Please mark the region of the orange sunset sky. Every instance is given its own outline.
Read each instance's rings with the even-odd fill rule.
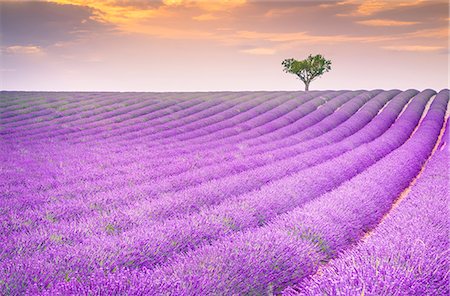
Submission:
[[[192,91],[227,90],[303,90],[301,81],[282,71],[281,61],[286,58],[304,58],[311,53],[320,53],[333,62],[331,71],[311,84],[311,89],[352,89],[429,88],[440,89],[448,87],[449,27],[449,1],[380,1],[376,0],[318,1],[273,1],[227,0],[208,1],[182,0],[141,1],[136,0],[58,0],[54,1],[1,1],[1,90]]]

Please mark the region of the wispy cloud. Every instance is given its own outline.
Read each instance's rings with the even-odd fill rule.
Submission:
[[[383,49],[394,51],[399,51],[418,52],[431,52],[440,51],[444,49],[444,47],[438,46],[433,46],[413,45],[394,45],[392,46],[382,46]]]
[[[26,46],[14,45],[16,46],[11,46],[5,47],[2,51],[9,54],[16,54],[29,55],[33,55],[42,54],[43,52],[42,48],[38,46],[30,45],[31,46]]]
[[[405,34],[407,38],[425,38],[430,39],[430,38],[434,39],[438,39],[446,42],[449,36],[449,29],[446,25],[446,27],[419,30]]]
[[[254,48],[243,50],[240,51],[243,53],[245,53],[255,55],[272,55],[276,53],[276,49],[272,48],[265,48],[262,47],[258,48]]]
[[[167,0],[159,1],[136,1],[120,0],[47,0],[50,2],[61,4],[68,4],[84,6],[94,9],[95,13],[94,19],[115,24],[125,30],[129,28],[129,22],[133,23],[154,18],[172,17],[177,15],[176,8],[196,9],[207,12],[226,11],[243,5],[248,1],[244,0]],[[218,17],[208,13],[196,17],[195,20],[209,20],[213,17]]]
[[[207,14],[203,14],[196,16],[195,15],[192,19],[199,21],[207,21],[216,20],[220,18],[216,15],[209,13]]]
[[[424,0],[414,0],[416,1],[411,0],[407,1],[403,0],[388,0],[390,1],[382,0],[348,0],[344,1],[336,2],[336,5],[354,5],[355,9],[348,13],[340,14],[338,16],[369,16],[381,12],[381,11],[397,9],[403,7],[411,7],[419,5],[425,2]]]
[[[202,10],[207,11],[221,11],[230,9],[238,7],[243,5],[247,3],[247,0],[164,0],[163,3],[168,6],[177,6],[192,7],[196,7]]]
[[[370,19],[372,20],[368,20],[358,21],[357,23],[369,26],[389,26],[387,27],[394,26],[409,26],[413,25],[420,24],[420,22],[408,21],[389,20],[383,19]]]
[[[293,42],[316,43],[327,43],[332,44],[337,43],[357,41],[360,42],[373,42],[391,40],[395,38],[391,36],[361,36],[339,35],[318,35],[310,34],[306,32],[282,33],[259,32],[253,31],[237,31],[234,37],[241,39],[248,39],[261,40],[273,42]]]
[[[296,7],[293,7],[289,8],[279,8],[271,9],[264,14],[264,16],[269,18],[278,17],[288,14],[292,14],[296,12],[302,8]]]

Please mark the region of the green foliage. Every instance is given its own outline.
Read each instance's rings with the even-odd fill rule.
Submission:
[[[305,90],[309,90],[309,85],[311,81],[327,72],[331,69],[331,61],[324,58],[322,55],[319,54],[314,56],[309,55],[307,59],[298,61],[292,58],[283,60],[282,64],[284,72],[294,74],[298,76],[305,84]]]

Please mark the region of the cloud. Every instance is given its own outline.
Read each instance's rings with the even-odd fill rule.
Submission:
[[[164,5],[162,1],[144,1],[112,0],[99,0],[95,1],[91,0],[49,0],[49,2],[66,5],[74,5],[90,9],[93,13],[92,18],[99,22],[108,23],[116,25],[122,25],[129,21],[141,19],[145,19],[163,15],[164,11],[161,9]]]
[[[409,26],[413,25],[420,24],[420,22],[408,21],[389,20],[383,19],[370,19],[372,20],[368,20],[358,21],[357,23],[369,26],[389,26],[387,27],[396,26]]]
[[[239,7],[247,3],[247,0],[164,0],[163,3],[168,6],[174,6],[195,7],[205,11],[227,11],[227,10]]]
[[[254,48],[250,49],[242,50],[239,52],[255,55],[272,55],[276,53],[276,49],[270,48],[265,48],[261,47],[259,48]]]
[[[302,8],[300,7],[291,7],[289,8],[275,8],[271,9],[264,14],[264,16],[270,18],[279,17],[283,16],[287,14],[293,14],[297,12]]]
[[[192,19],[199,21],[206,21],[215,20],[219,19],[219,17],[213,14],[207,13],[209,14],[204,14],[196,16],[195,15]]]
[[[306,32],[280,33],[261,32],[251,31],[238,31],[234,37],[240,39],[259,40],[263,40],[273,42],[293,42],[316,43],[328,43],[332,44],[337,43],[350,42],[354,41],[361,42],[371,42],[391,40],[393,39],[393,37],[385,36],[360,36],[338,35],[313,35]]]
[[[14,46],[10,46],[6,47],[1,51],[10,54],[20,54],[31,55],[42,54],[43,52],[42,48],[38,46],[31,45],[27,46],[16,45]]]
[[[396,43],[423,44],[433,47],[442,46],[441,39],[448,38],[448,30],[434,27],[443,25],[429,22],[429,17],[443,6],[426,6],[427,19],[418,18],[417,12],[425,7],[424,1],[381,1],[367,0],[363,1],[351,0],[337,2],[317,1],[284,1],[208,0],[162,0],[158,1],[130,0],[51,0],[51,3],[26,3],[28,11],[11,13],[6,23],[10,28],[6,29],[9,40],[8,45],[36,45],[46,49],[51,44],[54,49],[64,47],[66,51],[82,36],[92,37],[92,32],[101,32],[107,29],[115,33],[114,38],[129,35],[138,36],[143,33],[142,38],[154,38],[176,40],[202,40],[215,41],[218,45],[234,47],[240,52],[258,55],[267,55],[305,45],[321,44],[325,46],[339,44],[374,43],[377,47],[390,46]],[[414,19],[401,19],[404,13],[395,9],[411,9],[414,7]],[[338,17],[337,14],[357,15],[356,19]],[[388,32],[384,27],[390,27]]]
[[[340,16],[369,16],[387,10],[394,10],[403,7],[410,7],[417,6],[424,3],[424,0],[407,1],[403,0],[391,0],[387,1],[377,0],[347,0],[336,3],[336,5],[351,5],[356,8],[348,13],[340,14]]]
[[[172,0],[152,1],[136,0],[132,1],[122,0],[48,0],[59,4],[69,4],[82,6],[92,8],[95,12],[95,20],[107,22],[118,25],[122,29],[126,31],[129,27],[129,24],[153,18],[157,18],[170,17],[176,15],[177,9],[185,8],[186,9],[196,9],[207,12],[226,11],[244,5],[247,0]],[[210,20],[218,17],[211,14],[203,14],[193,18],[196,20]]]
[[[419,30],[407,33],[405,37],[412,38],[425,38],[429,39],[430,38],[442,40],[446,42],[449,36],[449,30],[447,26],[446,27],[438,28],[427,29]]]
[[[68,5],[59,5],[54,3],[40,2],[26,2],[0,2],[0,11],[2,42],[3,46],[12,46],[14,45],[27,46],[31,44],[44,47],[63,41],[70,41],[81,37],[94,31],[98,32],[106,30],[111,27],[92,19],[94,14],[93,10],[87,7]]]
[[[388,50],[395,51],[399,51],[418,52],[430,52],[441,51],[446,48],[439,46],[433,46],[413,45],[395,45],[393,46],[382,46],[381,48]]]

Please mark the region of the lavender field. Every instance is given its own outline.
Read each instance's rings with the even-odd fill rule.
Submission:
[[[0,289],[2,295],[436,295],[449,295],[449,229],[448,224],[449,144],[449,90],[409,90],[273,92],[109,93],[45,92],[0,92],[1,175],[0,180]]]

